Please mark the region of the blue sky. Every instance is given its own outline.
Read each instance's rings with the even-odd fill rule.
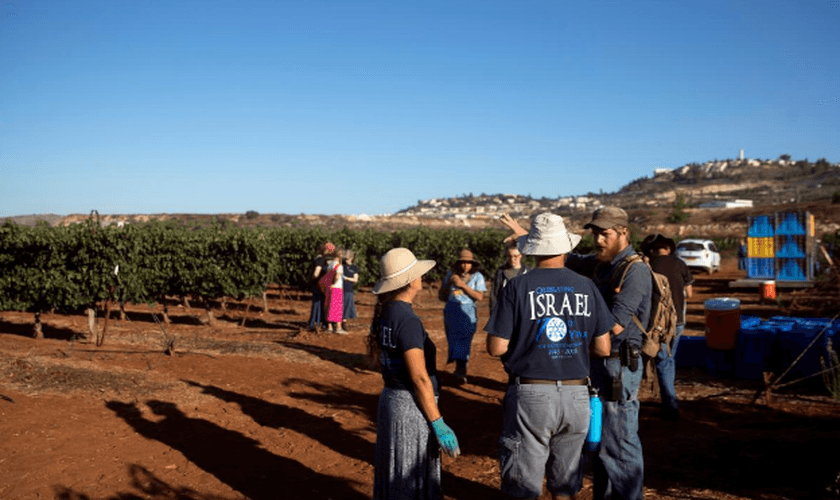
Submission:
[[[577,1],[544,0],[308,1],[4,0],[0,18],[0,216],[40,213],[239,213],[378,214],[395,212],[424,199],[474,193],[509,193],[551,197],[613,191],[654,169],[735,157],[743,147],[748,158],[840,159],[840,0],[788,1]]]

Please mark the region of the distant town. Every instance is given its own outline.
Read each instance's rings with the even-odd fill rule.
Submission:
[[[588,212],[606,204],[626,206],[673,206],[681,196],[686,205],[695,208],[739,208],[752,207],[755,203],[808,201],[817,198],[826,198],[840,189],[840,163],[830,163],[823,159],[812,162],[806,160],[792,160],[788,154],[773,160],[746,159],[741,151],[739,158],[688,164],[674,169],[655,168],[652,176],[636,179],[615,193],[589,193],[584,195],[537,199],[519,194],[468,194],[456,197],[421,200],[415,205],[393,215],[461,219],[492,216],[507,212],[516,215],[526,215],[545,210],[563,213]]]

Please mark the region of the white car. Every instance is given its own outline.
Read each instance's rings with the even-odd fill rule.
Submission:
[[[721,259],[720,253],[713,241],[705,239],[686,239],[679,242],[676,249],[676,256],[685,262],[688,267],[692,269],[704,269],[709,275],[720,269]]]

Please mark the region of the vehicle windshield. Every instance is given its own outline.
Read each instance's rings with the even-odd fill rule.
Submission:
[[[678,246],[678,251],[700,251],[704,250],[704,246],[699,243],[692,243],[680,243]]]

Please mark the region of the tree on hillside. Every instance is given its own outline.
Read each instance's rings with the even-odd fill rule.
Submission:
[[[669,223],[682,223],[688,220],[690,215],[683,210],[687,205],[683,194],[679,194],[675,202],[674,211],[668,215],[667,219]]]

